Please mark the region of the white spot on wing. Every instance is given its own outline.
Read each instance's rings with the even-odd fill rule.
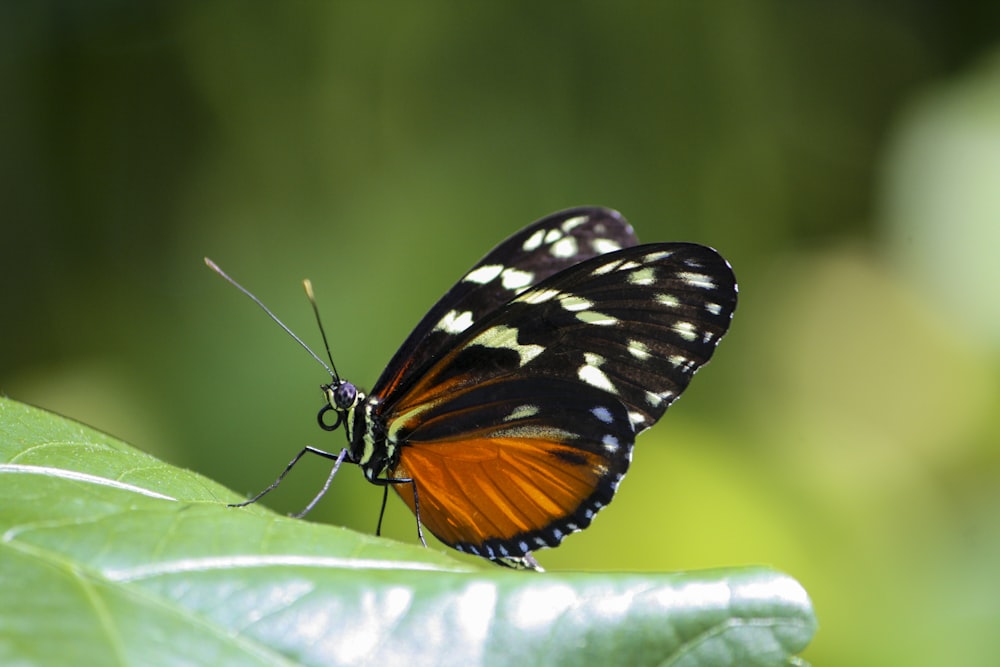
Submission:
[[[614,436],[609,434],[604,436],[602,440],[602,443],[606,451],[613,454],[619,449],[620,445],[618,439]]]
[[[592,271],[592,275],[597,276],[606,274],[611,272],[617,269],[621,264],[623,260],[616,260],[602,265],[598,267]]]
[[[617,394],[617,391],[610,379],[599,367],[606,360],[598,354],[588,352],[584,354],[585,362],[578,370],[578,377],[585,382],[597,388],[608,392]]]
[[[451,310],[441,318],[435,327],[435,330],[440,330],[453,335],[463,332],[471,326],[473,322],[473,316],[470,310],[459,313],[455,310]]]
[[[647,286],[653,284],[655,277],[655,271],[650,267],[643,267],[630,273],[628,277],[628,282],[631,284],[641,286]]]
[[[632,356],[641,361],[649,360],[650,356],[649,348],[645,344],[640,341],[633,340],[629,340],[627,344],[627,350]]]
[[[722,308],[720,304],[708,302],[704,304],[705,310],[714,315],[718,315],[722,313]]]
[[[609,424],[613,422],[613,417],[610,411],[605,407],[599,406],[591,409],[590,411],[597,419],[604,423]]]
[[[539,229],[530,236],[522,245],[522,249],[529,252],[537,249],[542,243],[545,234],[545,230]]]
[[[668,361],[676,368],[684,370],[689,370],[693,365],[692,361],[680,355],[672,355],[668,357]]]
[[[570,294],[565,294],[560,297],[560,304],[566,311],[575,312],[585,310],[594,304],[590,301],[581,297]]]
[[[518,407],[511,411],[504,419],[504,421],[511,421],[529,418],[539,413],[539,409],[537,405],[526,404]]]
[[[533,304],[539,304],[561,296],[563,294],[557,290],[551,289],[543,289],[541,290],[534,290],[520,296],[516,300],[526,303]]]
[[[521,344],[517,341],[518,329],[502,325],[497,325],[486,330],[470,341],[469,345],[477,345],[497,349],[508,349],[517,353],[520,358],[519,364],[523,366],[541,354],[545,349],[542,345]]]
[[[605,326],[617,324],[619,320],[609,315],[593,311],[584,311],[577,313],[576,318],[584,323]]]
[[[668,294],[663,293],[655,295],[656,302],[662,305],[672,308],[676,308],[680,306],[679,300],[675,296]]]
[[[463,280],[467,282],[473,282],[479,284],[486,284],[495,279],[503,270],[503,265],[496,264],[492,265],[485,265],[477,268],[469,272]]]
[[[567,234],[577,227],[585,223],[590,217],[583,215],[585,216],[576,216],[568,219],[562,223],[561,228]]]
[[[560,229],[550,229],[545,235],[544,242],[549,244],[553,243],[564,236]]]
[[[690,286],[705,289],[716,289],[716,284],[712,277],[701,273],[689,272],[679,272],[676,276]]]
[[[524,288],[530,285],[534,279],[534,273],[523,271],[512,268],[506,268],[501,273],[501,283],[504,288],[510,290],[516,290]]]
[[[673,331],[686,341],[695,341],[698,337],[698,331],[693,323],[685,321],[676,321],[672,327]]]
[[[644,261],[651,263],[657,262],[661,260],[671,256],[673,254],[672,251],[659,251],[647,254],[644,258]]]
[[[604,254],[616,251],[621,249],[621,245],[614,240],[602,238],[592,240],[591,244],[594,250],[599,254]]]
[[[573,257],[578,251],[578,246],[575,238],[568,236],[560,239],[551,245],[549,251],[554,257],[563,258]]]

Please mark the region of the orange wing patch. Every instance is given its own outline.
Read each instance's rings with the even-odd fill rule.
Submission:
[[[544,531],[570,517],[595,497],[609,481],[609,460],[599,453],[568,444],[561,440],[499,437],[481,437],[471,439],[410,443],[402,448],[399,463],[390,477],[417,479],[421,522],[443,542],[451,546],[464,544],[478,546],[489,540],[511,541]],[[392,485],[413,511],[414,505],[412,484]],[[614,465],[617,478],[625,471],[620,464]]]

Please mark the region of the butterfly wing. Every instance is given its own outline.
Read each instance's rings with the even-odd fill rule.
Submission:
[[[730,266],[714,250],[694,244],[669,243],[638,246],[600,255],[560,271],[521,293],[471,326],[402,390],[385,397],[377,410],[390,438],[401,444],[399,462],[388,476],[416,480],[423,521],[444,543],[492,558],[524,556],[538,546],[556,546],[568,532],[586,527],[596,511],[609,502],[629,460],[635,434],[654,424],[686,387],[696,370],[708,360],[730,323],[736,304],[737,287]],[[393,485],[412,508],[412,485]]]
[[[631,226],[618,212],[603,207],[581,207],[561,211],[536,221],[499,244],[468,271],[428,312],[401,346],[372,390],[373,395],[384,396],[404,389],[408,382],[420,376],[435,357],[452,346],[465,330],[527,288],[562,270],[600,254],[636,245],[638,241]]]

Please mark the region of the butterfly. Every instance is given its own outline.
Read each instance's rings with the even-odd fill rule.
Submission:
[[[343,461],[358,465],[369,482],[393,489],[414,512],[421,541],[424,527],[448,546],[513,568],[540,569],[532,551],[559,545],[567,535],[586,528],[614,496],[630,464],[636,435],[655,424],[710,357],[729,327],[737,302],[737,284],[729,263],[713,249],[693,243],[640,244],[630,224],[616,211],[597,206],[560,211],[537,221],[506,239],[475,264],[427,313],[403,343],[368,394],[342,378],[264,307],[265,311],[330,371],[332,382],[322,385],[325,402],[317,418],[325,430],[345,429],[347,445],[337,453],[306,446],[272,485],[242,505],[255,501],[275,487],[306,452],[336,461],[324,487],[305,511],[319,501]],[[263,307],[262,303],[205,258],[213,268]]]

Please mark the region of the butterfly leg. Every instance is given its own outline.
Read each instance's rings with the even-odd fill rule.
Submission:
[[[232,507],[243,507],[255,503],[268,493],[277,487],[291,470],[306,453],[311,453],[335,461],[334,465],[328,478],[322,489],[310,502],[304,510],[297,514],[291,515],[295,518],[300,518],[309,512],[325,494],[331,485],[334,476],[342,463],[348,457],[348,449],[342,449],[337,455],[311,446],[307,446],[300,451],[290,462],[274,482],[250,499],[240,503],[233,503],[227,506]]]
[[[419,497],[416,484],[413,479],[405,478],[376,478],[370,481],[376,484],[383,486],[383,497],[376,532],[376,536],[380,536],[382,523],[386,507],[389,487],[395,484],[411,484],[414,496],[414,511],[416,519],[417,531],[418,537],[421,543],[425,548],[428,546],[424,536],[419,507]]]
[[[336,474],[341,464],[345,459],[348,453],[348,449],[344,447],[334,461],[335,462],[327,479],[321,489],[307,505],[303,510],[298,513],[291,515],[294,518],[301,518],[308,514],[325,495],[329,489]],[[332,458],[329,452],[326,452],[309,447],[303,451],[310,451],[328,458]]]

